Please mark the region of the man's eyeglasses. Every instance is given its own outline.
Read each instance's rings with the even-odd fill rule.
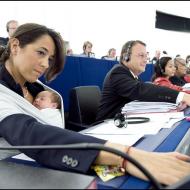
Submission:
[[[147,59],[148,58],[147,54],[140,53],[135,55],[136,56],[142,59]]]

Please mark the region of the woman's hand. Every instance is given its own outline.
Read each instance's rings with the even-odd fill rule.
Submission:
[[[182,101],[184,103],[189,106],[190,106],[190,94],[184,93],[184,95]]]
[[[129,154],[131,156],[138,161],[161,183],[166,185],[170,185],[177,182],[178,181],[182,178],[190,174],[190,164],[186,161],[190,161],[190,157],[187,156],[176,152],[168,153],[164,153],[146,152],[135,148],[131,148]],[[128,162],[127,166],[126,167],[126,171],[132,175],[133,175],[142,179],[147,180],[147,179],[144,174],[138,170],[135,166]]]
[[[177,110],[178,111],[180,111],[178,112],[182,111],[187,108],[188,105],[184,102],[182,102],[178,105]]]

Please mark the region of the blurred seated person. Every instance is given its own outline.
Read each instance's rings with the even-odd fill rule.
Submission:
[[[182,86],[186,84],[186,83],[190,83],[190,76],[188,75],[187,74],[187,68],[185,59],[178,57],[174,59],[174,64],[176,68],[176,71],[174,76],[170,77],[170,81],[174,84],[180,86]]]
[[[95,55],[92,51],[92,47],[93,45],[90,41],[86,41],[85,43],[84,41],[83,48],[83,53],[78,56],[82,57],[95,57]]]
[[[186,58],[186,62],[187,70],[187,74],[190,74],[190,55],[187,55]]]
[[[166,55],[168,55],[167,51],[163,50],[163,54]]]
[[[73,51],[70,47],[69,49],[67,49],[66,55],[68,56],[72,56],[73,55]]]
[[[147,50],[147,63],[150,63],[151,62],[150,58],[150,54]]]
[[[0,45],[2,46],[6,46],[8,42],[10,37],[11,37],[14,32],[18,27],[19,26],[18,21],[14,20],[9,20],[11,21],[8,21],[6,25],[6,29],[8,33],[8,37],[6,38],[0,37]]]
[[[110,48],[107,55],[102,57],[101,59],[110,60],[115,60],[113,61],[117,60],[116,57],[116,49],[115,48],[111,48],[111,50]]]
[[[187,55],[186,60],[186,64],[189,64],[190,66],[190,55]]]
[[[181,86],[176,85],[172,84],[173,83],[169,80],[170,78],[170,77],[174,76],[175,72],[176,72],[176,68],[174,64],[174,62],[171,57],[163,57],[157,61],[155,65],[155,73],[153,77],[152,78],[153,83],[159,86],[164,86],[172,89],[175,90],[182,92],[186,92],[186,93],[190,94],[190,90],[183,89]]]
[[[155,55],[152,60],[152,63],[155,64],[159,59],[161,55],[161,54],[160,50],[156,50]]]

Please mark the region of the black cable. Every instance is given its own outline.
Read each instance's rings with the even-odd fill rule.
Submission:
[[[150,118],[144,117],[127,117],[127,115],[122,113],[117,113],[114,118],[114,123],[116,127],[120,128],[127,127],[128,124],[138,124],[148,122],[150,121]]]
[[[102,150],[118,155],[122,157],[130,162],[143,172],[144,174],[150,181],[155,188],[156,189],[162,189],[162,187],[160,183],[153,177],[151,173],[144,168],[140,163],[127,154],[120,151],[116,149],[109,147],[107,147],[101,144],[95,143],[78,143],[76,144],[58,145],[38,145],[26,146],[8,146],[0,147],[0,150],[13,150],[17,149],[21,150],[38,149],[48,149],[46,150],[55,149],[88,149],[93,150],[91,149],[98,150]]]
[[[128,117],[127,120],[127,123],[130,124],[136,124],[148,122],[150,121],[150,118],[144,117]],[[133,121],[128,121],[129,120],[135,120]]]

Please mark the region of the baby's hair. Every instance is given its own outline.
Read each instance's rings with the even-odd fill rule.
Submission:
[[[56,93],[50,90],[48,91],[51,92],[51,99],[53,103],[57,103],[57,109],[61,109],[61,100],[60,96]]]

